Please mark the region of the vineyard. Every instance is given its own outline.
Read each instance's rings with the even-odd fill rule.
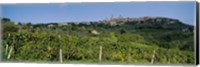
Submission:
[[[105,23],[99,22],[89,22],[92,24],[81,24],[69,23],[65,25],[51,24],[35,24],[27,23],[21,24],[23,23],[14,24],[17,22],[12,22],[10,19],[4,18],[2,24],[3,35],[2,39],[2,62],[37,62],[68,63],[85,63],[120,64],[195,64],[194,51],[194,36],[193,29],[195,27],[185,24],[180,23],[182,22],[177,21],[173,24],[169,24],[168,21],[158,21],[152,22],[148,20],[146,24],[134,21],[127,21],[123,24],[119,25],[110,25]],[[118,22],[125,22],[123,20]],[[115,19],[116,22],[119,19]]]

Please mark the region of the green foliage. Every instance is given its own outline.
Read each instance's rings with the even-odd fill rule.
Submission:
[[[3,22],[3,31],[4,29],[3,36],[2,47],[3,47],[2,51],[2,55],[3,61],[9,61],[13,62],[18,61],[26,62],[24,61],[33,62],[59,62],[59,49],[62,49],[63,58],[63,62],[67,62],[71,63],[75,62],[90,63],[98,63],[99,51],[99,46],[102,46],[102,62],[99,63],[110,63],[143,64],[147,64],[151,63],[153,52],[155,49],[155,64],[169,64],[167,63],[174,64],[194,64],[194,60],[195,60],[193,51],[194,47],[193,32],[187,31],[175,30],[179,28],[174,28],[174,26],[170,28],[166,22],[166,24],[159,21],[158,23],[150,21],[147,23],[133,22],[135,23],[129,22],[122,25],[111,26],[101,23],[97,23],[93,22],[89,25],[83,23],[79,24],[71,23],[64,25],[52,27],[48,27],[48,25],[44,24],[30,24],[32,23],[16,25],[6,18]],[[90,30],[95,30],[101,34],[95,36],[91,35],[88,31],[92,31]],[[11,54],[11,58],[7,59],[8,54],[11,46],[15,47]],[[181,27],[185,25],[178,25]],[[126,22],[121,19],[120,21]],[[23,27],[19,29],[18,27]],[[174,25],[180,24],[178,23]]]
[[[12,22],[8,20],[4,20],[6,21],[3,21],[2,26],[3,33],[12,32],[17,32],[18,30],[18,26],[16,25]]]

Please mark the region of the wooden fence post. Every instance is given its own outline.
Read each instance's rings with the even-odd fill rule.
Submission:
[[[129,51],[128,56],[127,58],[128,62],[131,62],[131,50],[130,47],[128,53]]]
[[[168,64],[172,63],[170,62],[170,58],[168,58]]]
[[[100,48],[99,53],[99,60],[101,63],[102,57],[102,46],[98,47]]]
[[[13,49],[12,45],[9,52],[9,53],[7,57],[7,59],[10,59],[11,54]]]
[[[64,62],[63,61],[62,56],[62,49],[60,47],[59,51],[59,55],[60,63]]]
[[[6,44],[6,47],[5,54],[9,53],[8,52],[8,48],[9,48],[8,44]],[[8,39],[10,37],[10,33],[8,33]]]
[[[8,44],[6,44],[6,48],[5,52],[6,56],[8,52]]]
[[[152,57],[151,64],[154,64],[155,56],[155,51],[154,49]]]
[[[59,54],[59,59],[61,64],[63,62],[62,53],[62,48],[61,50],[62,45],[60,45]],[[61,39],[61,37],[62,36],[58,35],[58,38]]]

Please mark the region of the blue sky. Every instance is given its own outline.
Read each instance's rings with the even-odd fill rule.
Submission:
[[[195,2],[131,2],[121,3],[117,2],[119,3],[67,3],[47,4],[3,4],[2,7],[2,16],[10,19],[16,22],[23,22],[42,23],[55,22],[59,22],[82,21],[96,21],[104,19],[107,17],[110,18],[113,14],[113,16],[117,17],[120,15],[122,15],[124,17],[134,17],[136,18],[146,16],[152,16],[154,17],[159,16],[173,18],[178,19],[183,22],[192,25],[194,25],[195,16]]]

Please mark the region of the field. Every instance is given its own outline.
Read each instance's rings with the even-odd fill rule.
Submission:
[[[46,62],[59,63],[83,63],[106,64],[195,64],[194,51],[194,26],[183,23],[176,19],[167,18],[163,17],[144,17],[142,18],[112,18],[108,20],[93,21],[87,22],[78,22],[56,23],[37,24],[25,23],[20,23],[14,22],[8,18],[2,19],[2,30],[3,34],[2,41],[2,62],[41,62],[48,63]]]

